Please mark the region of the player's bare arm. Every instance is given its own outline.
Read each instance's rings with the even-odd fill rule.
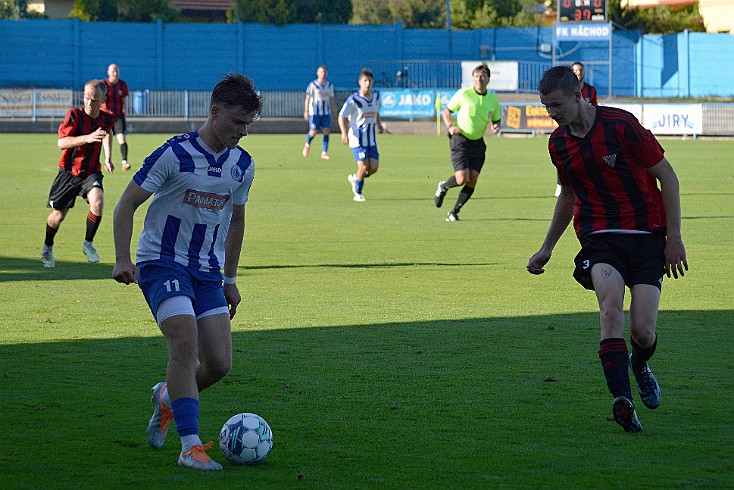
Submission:
[[[57,144],[59,149],[63,150],[78,147],[86,144],[90,144],[100,142],[107,136],[107,132],[101,128],[99,128],[95,131],[87,135],[75,136],[67,136],[59,139]]]
[[[550,260],[553,249],[570,223],[573,216],[573,207],[576,197],[571,188],[567,186],[563,186],[555,206],[553,217],[546,236],[540,249],[530,259],[526,267],[529,273],[538,275],[543,273],[545,264]]]
[[[647,170],[660,182],[660,187],[667,220],[666,225],[666,231],[667,237],[665,251],[665,269],[668,277],[672,276],[677,280],[679,273],[681,277],[688,268],[686,253],[681,234],[681,213],[679,181],[674,170],[665,157],[661,161]]]
[[[116,254],[116,262],[113,272],[113,278],[117,281],[126,284],[137,283],[139,271],[131,259],[130,247],[133,229],[133,219],[136,209],[153,194],[142,188],[132,180],[123,193],[114,211],[113,224],[113,231]]]
[[[244,237],[245,223],[245,205],[233,205],[233,212],[227,236],[225,239],[225,261],[223,272],[225,277],[236,277],[241,250]],[[232,284],[224,284],[223,291],[229,307],[230,320],[234,317],[238,306],[241,301],[241,296],[236,283]]]
[[[346,118],[342,116],[339,116],[338,120],[341,134],[341,140],[343,144],[348,144],[348,134],[346,124]]]

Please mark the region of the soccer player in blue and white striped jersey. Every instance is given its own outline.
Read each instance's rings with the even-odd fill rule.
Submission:
[[[170,422],[174,421],[183,447],[177,464],[199,470],[221,470],[222,466],[206,454],[212,444],[203,444],[199,436],[199,393],[222,379],[230,371],[232,360],[231,320],[241,299],[236,279],[245,227],[245,207],[254,175],[253,158],[238,144],[262,109],[262,99],[250,79],[241,74],[229,73],[213,89],[207,121],[198,130],[171,139],[148,156],[123,193],[115,210],[113,227],[116,252],[116,264],[113,271],[114,279],[125,284],[138,283],[166,341],[169,357],[165,379],[153,387],[153,414],[146,432],[151,448],[160,449],[164,444]],[[130,247],[135,211],[151,197],[136,254],[137,264],[131,262]]]
[[[366,200],[362,193],[365,178],[377,172],[379,165],[379,155],[377,146],[376,133],[383,132],[379,114],[380,104],[379,92],[372,92],[374,81],[372,70],[363,67],[359,79],[359,90],[347,98],[339,114],[339,124],[341,132],[342,142],[349,145],[352,149],[357,166],[357,173],[348,175],[348,179],[351,184],[355,201],[362,202]]]
[[[309,122],[309,130],[306,136],[306,141],[302,153],[304,157],[308,157],[311,143],[316,134],[320,129],[323,133],[323,137],[321,159],[327,160],[330,158],[328,154],[329,139],[332,114],[336,112],[334,97],[334,88],[332,84],[326,80],[328,73],[327,67],[323,65],[318,67],[317,72],[317,79],[310,82],[306,90],[306,94],[304,112],[304,119]]]

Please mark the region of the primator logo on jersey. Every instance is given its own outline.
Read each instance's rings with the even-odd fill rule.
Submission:
[[[216,194],[203,192],[191,189],[187,189],[184,194],[183,202],[186,204],[191,205],[195,207],[216,210],[222,210],[230,198],[230,196],[221,196]]]

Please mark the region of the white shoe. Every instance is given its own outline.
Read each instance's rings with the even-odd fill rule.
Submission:
[[[361,202],[367,201],[366,200],[366,198],[361,194],[355,194],[354,197],[354,201]]]
[[[129,170],[132,167],[128,164],[127,160],[122,160],[122,170],[125,171]]]
[[[328,160],[330,159],[330,155],[326,152],[322,152],[320,158],[323,160]]]
[[[308,157],[310,150],[310,146],[309,144],[305,144],[303,148],[302,153],[303,157],[306,158]]]
[[[560,196],[561,190],[561,185],[559,184],[558,183],[555,192],[555,197],[556,197]]]
[[[99,262],[100,258],[97,252],[92,243],[85,240],[82,250],[86,256],[89,262],[94,263]]]
[[[51,268],[55,267],[55,260],[53,254],[53,246],[50,247],[44,244],[42,252],[42,263],[45,268]]]
[[[349,175],[348,176],[348,180],[350,183],[352,188],[352,192],[356,195],[357,195],[356,186],[356,176],[355,174],[351,174]]]

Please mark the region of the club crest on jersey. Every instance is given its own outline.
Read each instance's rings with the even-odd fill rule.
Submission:
[[[199,208],[218,210],[222,210],[230,198],[230,196],[221,196],[216,194],[198,191],[193,189],[187,189],[184,193],[183,203]]]
[[[615,153],[616,154],[607,155],[602,157],[602,158],[610,167],[615,168],[616,164],[616,158],[617,154]]]
[[[244,173],[242,169],[237,165],[233,165],[231,168],[230,173],[232,178],[237,182],[242,182],[244,175]]]

